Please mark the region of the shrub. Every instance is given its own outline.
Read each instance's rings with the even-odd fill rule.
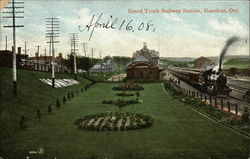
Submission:
[[[56,107],[59,108],[60,108],[60,104],[61,106],[59,99],[57,99],[56,102]]]
[[[65,96],[63,98],[63,104],[65,104],[67,100]]]
[[[118,93],[115,95],[120,96],[134,96],[134,94],[132,93]]]
[[[37,109],[37,114],[39,120],[41,117],[40,109]]]
[[[243,123],[249,123],[249,112],[247,107],[244,107],[244,109],[241,120],[242,120]]]
[[[111,88],[114,90],[131,91],[138,91],[143,90],[145,89],[141,86],[137,84],[131,83],[124,83],[122,84],[121,84],[118,86]]]
[[[70,93],[67,94],[68,100],[70,100],[71,96],[70,97]]]
[[[111,100],[106,100],[108,101],[104,100],[103,99],[102,104],[113,104],[113,101]]]
[[[74,92],[71,92],[71,98],[75,97],[74,96]]]
[[[136,92],[136,97],[138,98],[140,95],[139,91]]]
[[[52,111],[51,105],[48,105],[48,113],[50,114]]]
[[[117,99],[117,103],[116,101],[115,105],[121,108],[122,107],[126,106],[127,105],[134,104],[138,104],[139,103],[138,100],[130,100],[126,101],[119,99]]]
[[[22,129],[26,128],[25,121],[26,120],[24,116],[25,115],[21,115],[20,124],[20,129]]]

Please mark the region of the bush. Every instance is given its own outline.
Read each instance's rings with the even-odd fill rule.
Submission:
[[[67,94],[68,100],[70,100],[71,96],[70,97],[70,93]]]
[[[244,107],[244,109],[241,120],[242,120],[243,123],[249,123],[249,112],[247,107]]]
[[[71,92],[71,98],[75,97],[74,96],[74,92]]]
[[[65,96],[63,98],[63,104],[65,104],[67,100]]]
[[[20,124],[20,129],[23,129],[27,127],[25,124],[25,120],[26,120],[24,116],[25,115],[21,115]]]
[[[139,103],[138,100],[130,100],[126,101],[119,99],[116,100],[118,101],[114,104],[119,107],[123,107],[131,104],[138,104]]]
[[[118,86],[112,88],[112,90],[116,90],[129,91],[137,91],[144,90],[144,88],[140,85],[132,83],[125,83],[121,84]]]
[[[118,93],[115,95],[120,96],[134,96],[134,94],[132,93]]]
[[[60,108],[60,104],[61,106],[59,99],[57,99],[56,102],[56,107],[59,108]]]
[[[48,105],[48,113],[50,114],[52,111],[51,105]]]
[[[113,101],[111,100],[106,100],[108,101],[104,100],[103,99],[102,104],[113,104]]]
[[[40,109],[37,109],[37,114],[39,120],[41,117]]]

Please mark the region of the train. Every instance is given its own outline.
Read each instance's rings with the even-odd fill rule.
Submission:
[[[218,96],[229,96],[229,94],[232,90],[226,85],[227,83],[227,79],[225,75],[221,69],[211,69],[204,71],[192,69],[176,68],[168,68],[168,71],[172,74],[178,78],[178,80],[181,80],[187,83],[200,91],[211,95]]]

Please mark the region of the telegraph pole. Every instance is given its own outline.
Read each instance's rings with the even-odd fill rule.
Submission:
[[[92,82],[93,80],[93,47],[91,50],[92,57],[91,61],[92,69]]]
[[[103,77],[102,66],[102,52],[100,50],[100,60],[101,68],[100,73],[101,71],[101,77]]]
[[[27,54],[27,51],[28,53],[29,49],[27,49],[27,42],[25,40],[25,45],[24,49],[21,50],[24,52],[25,58],[25,66],[27,63],[27,56],[26,58]]]
[[[112,58],[109,54],[110,62],[110,74],[112,71]]]
[[[27,62],[26,63],[27,59],[26,60],[27,53],[27,42],[25,40],[25,66]]]
[[[17,79],[16,62],[16,28],[19,27],[25,27],[22,25],[16,25],[16,18],[24,18],[24,16],[16,16],[16,14],[23,13],[25,12],[23,11],[18,11],[18,9],[21,9],[25,7],[21,6],[16,6],[16,4],[18,5],[22,4],[21,5],[25,3],[20,1],[19,2],[15,2],[15,0],[11,0],[13,1],[7,2],[12,5],[8,7],[5,7],[5,9],[10,9],[10,11],[4,12],[2,12],[10,15],[2,17],[4,18],[8,18],[12,19],[12,25],[10,26],[3,26],[6,28],[12,28],[13,30],[13,71],[12,69],[13,77],[13,96],[16,97],[17,97]],[[17,8],[17,12],[16,10]]]
[[[36,56],[37,60],[37,70],[39,70],[39,50],[40,46],[39,45],[35,46],[37,47],[37,58]]]
[[[87,57],[87,51],[88,47],[87,49],[87,43],[82,43],[83,45],[85,57]]]
[[[5,49],[7,52],[7,45],[8,47],[7,40],[7,35],[5,38]]]
[[[74,59],[74,78],[76,81],[77,77],[77,67],[76,58],[76,54],[78,51],[79,50],[75,47],[78,47],[78,42],[79,40],[78,33],[72,33],[71,46],[71,53],[73,53]],[[72,48],[73,46],[73,50]]]
[[[46,72],[46,55],[47,57],[46,53],[47,55],[47,50],[45,46],[44,53],[44,69]]]
[[[47,43],[50,43],[51,48],[50,48],[52,52],[52,87],[55,88],[55,71],[54,64],[55,52],[54,45],[55,43],[59,43],[59,41],[55,39],[59,37],[59,19],[57,18],[46,18],[46,38],[49,38],[49,42],[48,40]]]

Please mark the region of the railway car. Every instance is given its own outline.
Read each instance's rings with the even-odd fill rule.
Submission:
[[[228,96],[231,89],[226,85],[227,81],[227,79],[223,72],[220,70],[215,70],[211,69],[207,71],[201,72],[203,71],[197,70],[183,69],[177,68],[179,69],[174,68],[176,69],[169,69],[170,72],[180,80],[181,80],[191,85],[202,92],[214,95],[224,96],[224,95]]]

